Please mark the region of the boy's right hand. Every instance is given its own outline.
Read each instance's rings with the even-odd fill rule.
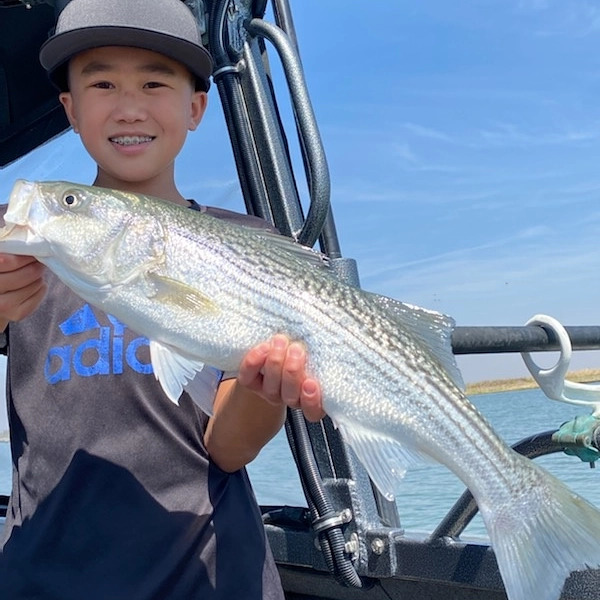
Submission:
[[[47,286],[43,278],[45,266],[33,257],[0,253],[0,331],[5,329],[9,321],[18,321],[30,315],[40,304],[47,290]]]

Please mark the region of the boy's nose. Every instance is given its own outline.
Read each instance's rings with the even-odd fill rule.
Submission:
[[[119,94],[113,110],[113,115],[116,120],[130,121],[143,120],[146,115],[146,110],[142,98],[134,92],[124,91]]]

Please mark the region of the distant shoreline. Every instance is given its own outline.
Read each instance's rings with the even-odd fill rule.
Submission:
[[[512,391],[537,388],[537,384],[532,377],[523,377],[521,378],[494,380],[488,380],[466,384],[466,391],[467,395],[472,395],[493,393],[507,391]],[[589,368],[571,372],[567,374],[567,379],[576,382],[585,382],[600,381],[600,369],[593,369]]]
[[[9,440],[9,431],[7,430],[3,431],[0,431],[0,442],[8,442]]]

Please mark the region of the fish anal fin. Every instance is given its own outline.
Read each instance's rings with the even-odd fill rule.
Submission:
[[[335,423],[345,441],[354,451],[365,468],[371,479],[383,495],[389,500],[393,500],[399,483],[406,473],[408,469],[428,460],[427,456],[416,450],[410,449],[391,438],[372,430],[353,423],[351,424],[342,419],[336,419]]]

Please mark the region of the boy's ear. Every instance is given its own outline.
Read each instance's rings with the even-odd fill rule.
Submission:
[[[77,120],[74,113],[73,106],[73,101],[72,96],[70,92],[61,92],[59,95],[59,100],[63,106],[68,120],[73,129],[75,133],[78,133]]]
[[[206,110],[208,101],[208,96],[206,92],[202,91],[195,91],[192,96],[191,105],[189,129],[190,131],[194,131],[200,123]]]

